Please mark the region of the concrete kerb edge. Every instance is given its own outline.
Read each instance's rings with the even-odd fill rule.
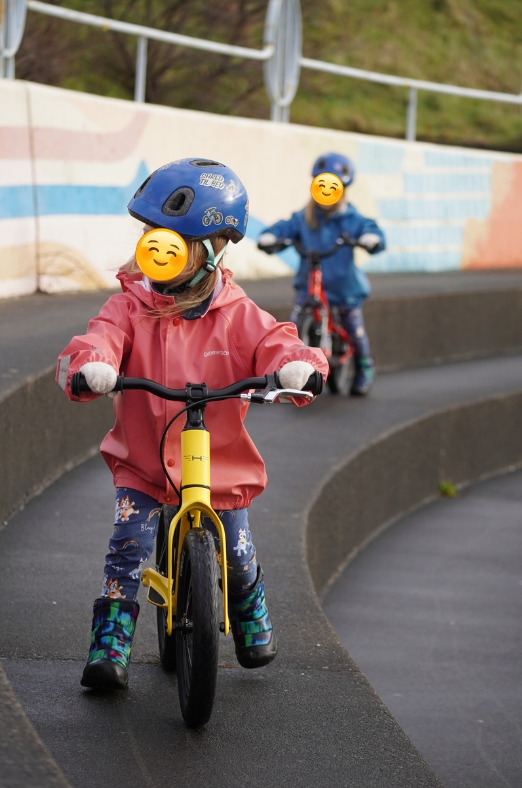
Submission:
[[[61,466],[51,474],[45,477],[39,484],[35,485],[20,499],[16,502],[12,508],[4,517],[3,521],[0,521],[0,530],[6,526],[11,518],[24,509],[28,502],[33,498],[39,495],[62,476],[93,457],[99,452],[99,446],[96,445]]]
[[[13,690],[0,662],[0,703],[3,711],[0,715],[0,755],[2,763],[2,773],[0,784],[6,788],[41,788],[72,788],[27,717]]]
[[[305,562],[313,587],[320,601],[346,567],[365,547],[385,530],[407,514],[440,497],[437,483],[445,479],[441,465],[448,467],[455,458],[447,455],[444,443],[447,439],[447,429],[442,425],[452,418],[464,418],[475,410],[487,408],[495,418],[502,405],[516,404],[522,397],[522,391],[503,393],[442,408],[425,415],[412,419],[384,432],[331,469],[305,513],[305,538],[304,542]],[[436,481],[427,492],[406,506],[401,506],[389,516],[377,523],[343,552],[341,561],[330,562],[322,582],[318,582],[318,573],[314,571],[311,553],[317,545],[313,536],[320,531],[323,536],[330,523],[330,530],[339,532],[338,522],[335,518],[321,517],[321,530],[314,520],[314,515],[326,511],[330,495],[329,489],[343,474],[347,475],[362,457],[385,446],[387,441],[397,438],[415,438],[411,434],[416,428],[433,425],[441,440],[437,448],[437,462],[432,465],[432,480]],[[516,456],[504,457],[493,467],[485,468],[479,472],[467,469],[466,478],[460,478],[455,483],[456,490],[460,490],[472,484],[522,467],[522,446],[514,445]],[[485,453],[480,462],[486,462],[490,456],[485,445]],[[350,511],[344,500],[341,510]],[[476,464],[477,456],[476,451],[472,456]],[[349,523],[344,530],[345,534],[350,528]],[[415,454],[422,455],[422,447]],[[512,429],[511,421],[506,427]],[[346,483],[342,489],[348,490]],[[489,443],[486,435],[485,444]]]
[[[55,481],[64,473],[87,459],[95,453],[104,434],[111,428],[113,421],[112,405],[108,399],[100,398],[87,409],[67,400],[54,381],[54,367],[49,367],[37,376],[29,377],[16,390],[10,389],[0,399],[0,440],[3,450],[0,454],[0,473],[3,483],[0,493],[0,528],[29,500]]]
[[[441,493],[436,493],[421,500],[407,509],[395,515],[378,527],[364,540],[350,551],[337,567],[326,583],[318,593],[314,587],[321,603],[325,596],[342,574],[347,567],[367,546],[381,535],[385,531],[406,516],[439,499]],[[493,478],[522,469],[522,458],[519,462],[505,466],[496,470],[482,474],[478,477],[455,485],[455,489],[459,491],[463,490],[472,485]]]

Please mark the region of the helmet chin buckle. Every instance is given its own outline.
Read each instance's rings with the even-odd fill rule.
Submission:
[[[216,257],[210,240],[206,239],[201,241],[207,250],[207,257],[203,266],[187,284],[187,288],[191,288],[198,284],[205,275],[215,271],[218,263],[225,252],[228,244],[228,241]]]

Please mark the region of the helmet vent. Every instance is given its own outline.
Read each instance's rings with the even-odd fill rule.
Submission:
[[[192,166],[203,168],[216,167],[223,167],[226,166],[218,162],[211,160],[197,159],[190,162]]]
[[[152,173],[152,174],[148,176],[135,193],[134,198],[135,199],[141,195],[143,191],[154,175],[156,173]]]
[[[166,200],[162,207],[162,214],[169,216],[182,216],[187,213],[194,199],[194,191],[189,187],[180,187],[173,192]]]

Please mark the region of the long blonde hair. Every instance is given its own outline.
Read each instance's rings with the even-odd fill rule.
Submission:
[[[318,203],[311,197],[304,210],[304,216],[306,224],[313,230],[318,230],[317,211],[322,209],[318,207]],[[328,211],[323,211],[326,213],[332,215],[344,209],[346,202],[346,197],[344,193],[340,200]]]
[[[200,304],[208,298],[215,288],[217,279],[221,274],[221,261],[214,272],[206,275],[192,288],[188,288],[183,292],[174,294],[174,303],[170,305],[161,307],[157,306],[149,310],[149,316],[159,318],[172,318]],[[180,284],[192,278],[206,262],[208,252],[201,241],[187,241],[188,253],[187,263],[182,273],[180,281],[173,280],[173,284]],[[141,272],[134,255],[127,263],[120,267],[119,272],[131,275]],[[216,256],[226,245],[228,238],[224,236],[218,236],[210,239]]]

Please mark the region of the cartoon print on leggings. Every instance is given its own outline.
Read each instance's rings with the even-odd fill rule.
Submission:
[[[126,597],[121,593],[123,586],[119,585],[117,580],[110,578],[106,575],[104,575],[103,595],[112,599],[123,599]]]
[[[239,528],[238,539],[237,545],[233,549],[235,550],[238,557],[243,553],[245,556],[247,553],[247,549],[249,545],[247,539],[246,532],[246,528]]]
[[[135,502],[131,503],[128,495],[121,498],[121,500],[117,499],[116,502],[116,506],[115,521],[127,522],[132,514],[139,514],[139,510],[134,509]]]

